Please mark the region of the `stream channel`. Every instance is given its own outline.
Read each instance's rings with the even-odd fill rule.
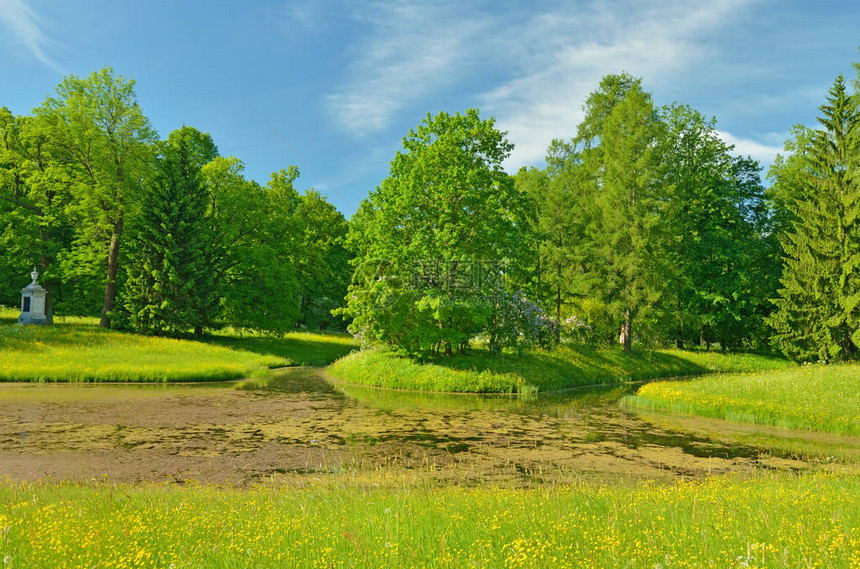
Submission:
[[[200,482],[245,486],[270,482],[296,484],[338,479],[398,481],[428,480],[434,483],[475,485],[489,482],[525,486],[623,478],[648,479],[698,478],[710,474],[761,469],[802,470],[818,466],[820,461],[757,445],[739,443],[661,423],[621,408],[619,400],[636,386],[576,390],[563,393],[526,396],[446,395],[388,391],[346,386],[328,381],[322,368],[287,368],[261,380],[213,384],[150,385],[128,384],[0,384],[0,479],[129,482]]]

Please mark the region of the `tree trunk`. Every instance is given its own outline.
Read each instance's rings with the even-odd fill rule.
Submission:
[[[42,284],[48,291],[45,298],[45,307],[46,325],[53,325],[53,319],[52,296],[51,292],[53,288],[44,278]],[[40,260],[39,264],[41,269],[41,274],[45,275],[50,262],[47,256],[43,252],[40,256]],[[47,235],[45,226],[43,224],[40,228],[40,235],[42,242],[44,248],[47,244]]]
[[[624,318],[625,318],[623,327],[622,336],[624,351],[625,354],[631,354],[632,336],[632,316],[629,308],[625,310]]]
[[[561,326],[561,319],[560,315],[561,301],[561,285],[559,284],[557,288],[556,309],[556,321],[558,325],[556,328],[556,342],[560,344]],[[559,270],[559,278],[560,276],[560,268]]]
[[[106,282],[104,302],[99,325],[104,328],[110,328],[110,312],[113,310],[117,291],[116,279],[118,270],[118,259],[121,237],[123,230],[123,220],[121,216],[116,222],[113,229],[110,245],[108,259],[107,282]]]

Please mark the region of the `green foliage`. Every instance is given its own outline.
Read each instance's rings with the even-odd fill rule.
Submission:
[[[797,429],[805,429],[853,435],[860,435],[860,416],[856,413],[860,405],[860,366],[847,364],[827,366],[811,365],[778,371],[761,372],[753,374],[712,376],[687,382],[659,382],[643,386],[635,396],[625,400],[627,405],[638,409],[660,410],[711,417],[732,421]]]
[[[5,254],[0,257],[0,302],[17,303],[19,290],[26,282],[26,275],[35,265],[40,271],[40,283],[50,291],[49,300],[65,300],[78,286],[72,285],[63,290],[63,276],[55,262],[59,254],[71,245],[72,234],[68,212],[71,199],[71,191],[75,182],[70,170],[57,162],[51,152],[42,125],[30,117],[16,117],[5,108],[0,108],[0,248]],[[49,301],[48,310],[50,315],[51,305]]]
[[[162,144],[153,175],[144,184],[140,200],[140,215],[134,227],[128,277],[123,298],[123,324],[133,331],[146,334],[180,336],[190,329],[199,332],[213,323],[216,304],[214,275],[209,248],[211,241],[205,216],[211,200],[200,169],[217,156],[217,150],[210,136],[188,126],[171,133],[167,141]]]
[[[234,158],[215,158],[213,140],[187,127],[177,130],[166,143],[156,143],[156,135],[137,102],[133,82],[105,68],[84,78],[69,75],[31,117],[17,117],[0,107],[0,299],[14,305],[32,267],[39,267],[40,283],[49,289],[53,303],[61,313],[90,314],[101,310],[103,327],[117,317],[117,325],[151,333],[174,335],[226,325],[284,332],[301,321],[315,327],[342,327],[344,323],[330,314],[345,294],[349,276],[345,246],[346,220],[318,193],[311,190],[301,197],[293,187],[299,173],[294,166],[276,173],[265,187],[244,179],[242,163]],[[114,310],[116,290],[125,291],[118,310]]]
[[[300,234],[297,255],[301,299],[300,320],[310,328],[327,329],[331,327],[341,329],[345,328],[342,319],[333,315],[332,311],[340,307],[342,300],[346,295],[351,273],[349,262],[350,256],[344,245],[349,226],[343,215],[318,192],[310,190],[299,196],[295,214],[298,221]]]
[[[783,212],[785,226],[780,233],[784,265],[776,310],[769,321],[775,332],[773,340],[785,354],[797,360],[843,360],[855,357],[860,339],[860,318],[858,312],[860,285],[857,270],[860,265],[860,234],[856,225],[860,212],[860,186],[858,182],[858,120],[860,116],[856,96],[847,92],[844,80],[840,75],[831,87],[826,103],[820,107],[820,128],[810,132],[798,128],[795,140],[790,147],[795,149],[795,156],[778,162],[773,174],[779,184],[775,192]]]
[[[54,160],[67,167],[73,181],[67,212],[75,224],[75,236],[71,249],[58,259],[66,274],[81,273],[89,279],[98,279],[97,273],[107,269],[101,281],[104,291],[101,325],[107,328],[114,307],[120,270],[121,248],[128,209],[133,204],[138,182],[148,174],[152,158],[151,145],[156,135],[137,102],[133,81],[114,74],[109,67],[82,79],[70,74],[56,87],[56,97],[50,97],[35,111],[36,121]]]
[[[790,364],[787,360],[754,354],[721,354],[673,350],[646,351],[635,347],[629,355],[617,348],[596,349],[585,345],[563,345],[547,350],[538,349],[526,350],[517,355],[497,356],[488,350],[477,348],[456,358],[436,357],[420,360],[382,349],[364,350],[350,355],[334,363],[329,369],[330,375],[347,383],[397,389],[452,392],[501,393],[534,393],[583,386],[718,372],[735,372],[779,368]]]
[[[299,226],[294,216],[299,196],[292,186],[299,170],[293,168],[273,174],[272,179],[265,188],[243,177],[243,164],[237,159],[219,157],[203,167],[203,175],[211,196],[211,202],[207,213],[211,238],[209,262],[214,271],[217,294],[222,300],[223,321],[237,327],[282,332],[292,329],[299,316],[299,289],[295,265]]]
[[[548,152],[546,171],[522,168],[516,177],[516,188],[525,195],[532,210],[527,231],[520,229],[530,238],[527,244],[532,253],[528,278],[517,278],[524,282],[522,287],[559,321],[565,306],[581,291],[582,271],[586,257],[584,233],[587,226],[589,209],[583,190],[587,191],[589,184],[580,156],[570,146],[558,141],[554,141]]]
[[[632,339],[632,322],[638,316],[649,317],[648,312],[660,301],[664,272],[661,266],[663,244],[658,226],[661,204],[658,198],[656,169],[658,161],[656,146],[661,127],[649,95],[643,92],[636,82],[603,118],[599,131],[599,146],[596,154],[585,160],[599,189],[594,194],[595,217],[586,233],[592,258],[590,269],[593,273],[590,294],[604,301],[624,324],[622,335],[625,351],[629,352]]]
[[[673,105],[663,110],[663,121],[667,129],[661,141],[662,179],[666,204],[661,216],[661,228],[667,235],[665,276],[669,282],[665,300],[667,334],[680,347],[686,342],[719,342],[724,349],[762,336],[762,314],[767,312],[770,299],[776,288],[779,268],[774,255],[775,240],[768,226],[768,213],[764,206],[764,192],[759,179],[758,164],[751,160],[732,156],[730,147],[719,139],[714,120],[706,121],[701,114],[686,106]]]
[[[731,156],[731,148],[718,138],[714,123],[688,107],[677,104],[657,112],[639,80],[624,74],[606,76],[584,104],[585,117],[571,142],[555,140],[548,149],[546,170],[521,170],[516,182],[532,208],[529,229],[534,237],[532,272],[534,276],[524,287],[561,321],[581,322],[581,340],[602,343],[622,340],[628,350],[634,337],[633,322],[637,322],[635,336],[645,345],[721,342],[722,349],[762,344],[763,316],[767,315],[779,268],[773,260],[775,239],[755,161]]]
[[[359,208],[351,223],[348,243],[356,255],[354,281],[349,290],[345,313],[354,318],[350,330],[370,338],[412,350],[428,349],[450,353],[455,349],[464,350],[469,340],[486,327],[494,309],[488,299],[499,290],[505,262],[515,265],[522,252],[519,223],[525,214],[523,199],[501,167],[512,146],[490,120],[481,120],[476,109],[462,114],[429,116],[403,140],[403,148],[392,161],[390,174]]]

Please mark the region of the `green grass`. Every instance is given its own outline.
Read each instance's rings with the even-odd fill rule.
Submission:
[[[8,483],[0,486],[0,555],[6,568],[117,568],[374,567],[496,568],[633,567],[856,567],[860,562],[860,486],[856,477],[841,475],[763,475],[715,477],[699,482],[617,484],[612,486],[586,484],[550,489],[471,488],[373,487],[351,484],[319,484],[312,488],[235,490],[209,487],[131,486]]]
[[[775,371],[746,374],[717,375],[684,382],[657,382],[642,387],[636,395],[624,399],[624,404],[632,408],[698,415],[739,422],[860,436],[860,364],[829,365],[810,365]]]
[[[793,365],[788,361],[774,357],[751,354],[724,354],[673,350],[650,351],[638,349],[626,356],[620,348],[595,349],[591,347],[566,345],[549,350],[528,350],[519,355],[496,357],[479,348],[464,356],[444,357],[421,361],[380,349],[365,350],[351,354],[335,362],[328,370],[332,376],[346,383],[379,387],[428,391],[494,393],[530,393],[556,390],[571,387],[709,373],[771,369]]]
[[[328,363],[352,350],[352,338],[346,335],[293,333],[282,337],[247,334],[242,336],[224,332],[205,341],[179,340],[141,336],[98,328],[95,318],[57,318],[54,326],[21,326],[14,324],[17,313],[9,309],[0,309],[0,381],[174,382],[179,381],[211,381],[243,378],[261,374],[268,368],[292,365],[318,365]]]

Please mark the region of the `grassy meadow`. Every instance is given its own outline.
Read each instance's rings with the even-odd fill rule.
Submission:
[[[442,357],[420,361],[382,349],[365,350],[348,355],[330,366],[329,373],[335,378],[349,384],[426,391],[492,393],[529,393],[551,391],[572,387],[721,372],[737,372],[776,369],[794,365],[784,359],[754,354],[725,354],[691,351],[634,349],[631,355],[625,355],[620,347],[598,349],[581,345],[563,345],[549,350],[527,350],[518,355],[495,356],[480,348],[473,349],[470,354],[449,358]]]
[[[293,333],[280,337],[225,331],[201,341],[149,337],[98,328],[95,318],[57,318],[54,326],[19,326],[14,323],[18,312],[0,308],[0,381],[170,382],[183,381],[210,381],[234,379],[258,375],[273,367],[326,363],[349,352],[352,348],[352,338],[346,335]]]
[[[5,569],[110,568],[183,568],[478,567],[490,568],[653,567],[860,567],[860,486],[856,478],[840,475],[761,474],[752,476],[711,477],[703,481],[660,484],[646,482],[605,486],[585,484],[547,489],[476,488],[407,486],[383,487],[321,483],[312,488],[263,488],[247,491],[210,487],[133,486],[7,483],[0,486],[0,551]]]
[[[494,485],[467,487],[393,477],[381,471],[310,475],[289,487],[272,481],[248,490],[197,484],[175,485],[0,481],[0,557],[3,569],[106,568],[241,568],[426,567],[430,568],[703,567],[860,567],[860,480],[853,469],[834,473],[822,468],[802,474],[762,471],[664,483],[634,480],[525,488]],[[626,357],[619,348],[568,346],[495,357],[479,348],[465,357],[414,360],[381,349],[357,351],[347,335],[294,333],[279,337],[225,329],[201,341],[154,338],[99,329],[94,319],[61,318],[51,327],[13,325],[17,312],[0,309],[0,381],[195,381],[247,377],[281,365],[328,365],[331,376],[350,384],[423,391],[533,393],[580,386],[722,372],[699,379],[651,383],[623,402],[631,407],[860,436],[860,366],[796,366],[784,360],[760,355],[638,350]],[[450,405],[438,394],[415,393],[414,407]],[[356,389],[378,407],[391,392]],[[472,409],[485,403],[468,400],[452,409]]]
[[[809,365],[774,371],[745,374],[714,375],[689,381],[655,382],[641,387],[635,396],[625,398],[624,403],[627,407],[651,411],[665,411],[711,417],[730,421],[860,436],[860,364]]]

